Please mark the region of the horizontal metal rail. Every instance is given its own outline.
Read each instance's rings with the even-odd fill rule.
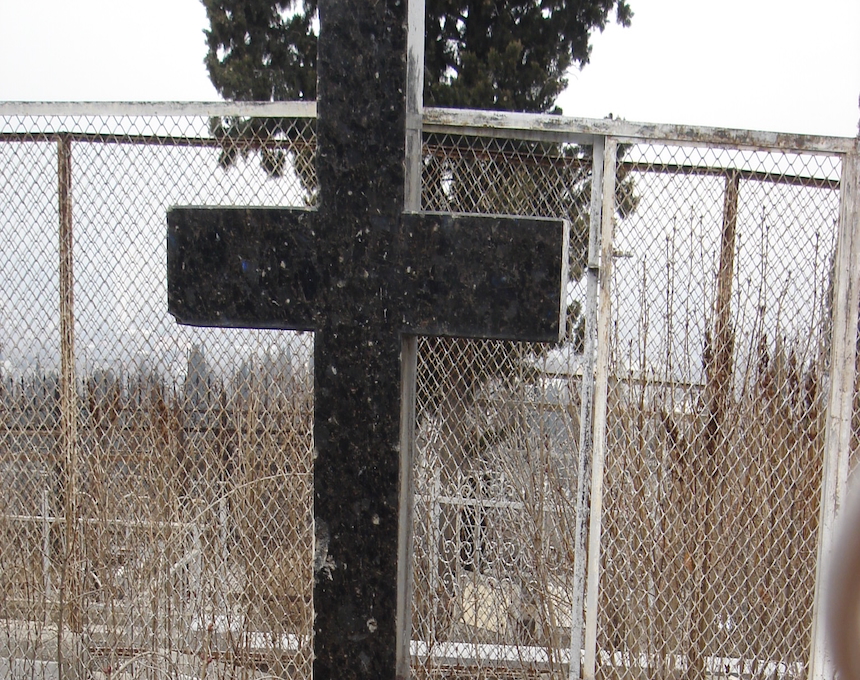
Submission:
[[[182,529],[188,529],[199,526],[199,520],[195,521],[190,520],[185,522],[171,521],[136,520],[128,518],[89,518],[79,517],[73,521],[79,525],[98,526],[112,526],[124,529],[161,529],[165,528]],[[65,524],[66,516],[17,514],[2,514],[0,518],[0,522],[4,521],[14,523],[37,524]]]
[[[212,136],[163,135],[150,135],[130,134],[111,132],[103,133],[62,132],[56,131],[39,131],[35,132],[10,132],[0,133],[0,142],[31,143],[46,143],[55,142],[61,137],[72,142],[102,144],[167,146],[178,147],[220,148],[228,143],[238,151],[255,150],[263,148],[299,150],[306,147],[315,148],[315,143],[299,139],[293,140],[276,137],[265,139],[259,137],[241,138],[220,138]]]
[[[249,102],[231,101],[229,102],[0,102],[0,116],[60,117],[65,116],[114,117],[273,117],[316,118],[316,101]]]
[[[513,501],[499,500],[487,498],[472,498],[460,496],[456,496],[442,495],[433,497],[429,497],[422,495],[416,496],[425,502],[431,501],[435,501],[442,504],[467,507],[475,507],[501,509],[507,509],[522,510],[526,509],[525,503],[517,501]]]
[[[163,147],[220,148],[227,142],[238,151],[252,151],[265,148],[288,150],[296,152],[316,148],[312,140],[275,138],[222,139],[208,136],[166,135],[146,135],[114,133],[70,133],[53,131],[49,132],[0,132],[0,143],[54,143],[61,137],[74,142],[115,145],[149,145]],[[529,167],[562,167],[585,170],[590,166],[590,159],[573,159],[562,156],[519,157],[517,153],[510,151],[476,150],[468,146],[468,155],[455,145],[441,145],[429,144],[430,155],[440,158],[456,157],[483,160],[499,161]],[[628,171],[694,176],[723,176],[736,170],[729,167],[634,161],[623,161],[618,164],[621,169]],[[840,185],[839,180],[808,175],[794,175],[781,172],[771,172],[738,169],[741,179],[769,183],[837,190]]]
[[[619,119],[595,119],[539,114],[461,109],[425,108],[423,118],[424,131],[481,136],[497,136],[501,133],[537,141],[590,143],[594,136],[611,136],[622,142],[663,142],[675,144],[689,144],[769,151],[775,150],[817,154],[843,154],[860,150],[860,139],[684,125],[633,122]],[[49,116],[132,117],[223,117],[312,118],[316,116],[316,101],[288,101],[279,102],[0,102],[0,116],[45,117]]]
[[[630,122],[618,119],[589,119],[539,114],[430,108],[424,110],[424,129],[428,132],[443,132],[485,136],[499,136],[499,132],[506,132],[519,139],[558,141],[573,141],[577,138],[604,136],[617,138],[621,143],[660,142],[685,145],[689,144],[766,151],[774,150],[818,154],[845,154],[860,149],[860,139],[695,126]]]

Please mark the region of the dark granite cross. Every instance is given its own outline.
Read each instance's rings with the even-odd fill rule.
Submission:
[[[396,621],[400,459],[401,349],[404,335],[440,335],[542,341],[557,341],[564,329],[567,226],[559,220],[403,212],[404,188],[406,59],[406,0],[321,0],[318,68],[317,173],[320,184],[317,210],[266,208],[174,208],[168,215],[168,307],[179,323],[204,326],[314,330],[314,514],[318,527],[327,526],[331,577],[318,577],[314,592],[314,678],[395,678],[397,626],[408,632],[411,621]]]

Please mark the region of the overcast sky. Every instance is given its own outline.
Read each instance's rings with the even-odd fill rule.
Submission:
[[[610,113],[633,121],[690,124],[847,136],[856,136],[860,109],[860,0],[630,0],[635,16],[628,30],[612,25],[594,39],[591,64],[570,74],[570,87],[560,100],[566,116],[602,117]],[[0,0],[0,100],[115,100],[124,101],[171,100],[218,100],[203,66],[205,13],[199,0]]]

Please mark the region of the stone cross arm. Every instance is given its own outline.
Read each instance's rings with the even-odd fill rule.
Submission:
[[[388,298],[389,322],[401,332],[418,335],[468,337],[553,342],[564,332],[568,229],[567,221],[541,218],[423,213],[407,213],[383,228],[392,234],[378,264],[385,273],[375,294]],[[191,325],[316,330],[323,285],[345,285],[337,282],[323,283],[326,277],[318,262],[315,210],[272,208],[174,208],[168,214],[168,308],[179,322]]]

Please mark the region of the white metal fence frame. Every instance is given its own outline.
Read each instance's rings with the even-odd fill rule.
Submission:
[[[584,553],[588,555],[586,582],[582,676],[587,680],[595,678],[597,643],[598,594],[600,579],[600,536],[607,397],[611,278],[617,144],[651,143],[831,155],[841,156],[840,208],[837,245],[831,371],[822,484],[813,632],[810,644],[809,680],[834,677],[826,649],[821,601],[827,586],[823,570],[828,560],[835,521],[845,498],[851,454],[852,421],[860,290],[860,270],[850,264],[860,261],[860,227],[858,160],[860,140],[852,139],[701,127],[634,123],[616,119],[586,120],[542,115],[433,109],[424,110],[424,131],[479,135],[510,134],[518,138],[594,145],[594,184],[602,187],[602,192],[594,192],[603,202],[599,208],[592,204],[592,227],[588,255],[588,277],[591,304],[597,306],[585,312],[591,327],[586,329],[586,338],[596,338],[596,346],[586,346],[586,357],[593,351],[591,370],[585,369],[585,376],[594,376],[593,387],[583,379],[583,438],[580,450],[580,479],[590,479],[590,483],[581,484],[576,498],[590,501],[590,528],[577,538],[577,565]],[[575,609],[571,648],[576,650],[576,613]],[[578,677],[579,670],[574,663],[570,669],[570,678]],[[586,395],[593,390],[593,403]],[[597,170],[602,159],[603,173]],[[584,515],[578,506],[577,518]],[[588,550],[582,550],[587,539]]]
[[[852,447],[858,334],[857,313],[860,298],[860,184],[860,142],[850,139],[682,126],[637,124],[621,120],[589,120],[555,116],[426,108],[423,113],[423,134],[500,138],[593,146],[593,185],[586,275],[587,297],[580,442],[578,468],[576,553],[573,576],[581,586],[573,593],[585,602],[574,602],[571,630],[572,659],[583,649],[582,678],[594,679],[597,665],[601,538],[601,512],[607,417],[607,396],[610,377],[611,290],[616,191],[617,149],[619,145],[649,144],[832,156],[840,159],[840,205],[835,262],[830,376],[826,407],[826,422],[812,636],[809,643],[809,679],[814,680],[834,677],[825,652],[821,605],[827,585],[822,576],[830,551],[834,523],[845,497]],[[93,138],[92,134],[61,129],[36,134],[43,140],[56,142],[59,173],[60,259],[59,265],[61,361],[60,384],[62,457],[76,470],[76,419],[68,415],[75,411],[76,394],[74,319],[74,279],[72,271],[72,221],[70,189],[74,172],[69,144]],[[105,118],[238,117],[314,118],[316,105],[312,102],[195,104],[165,103],[8,103],[0,103],[0,118],[27,119],[85,117]],[[23,129],[0,133],[0,142],[33,140],[34,134]],[[570,678],[578,677],[581,665],[574,663],[569,668]],[[187,139],[188,143],[218,144],[215,140]],[[67,523],[75,516],[74,508],[66,508]]]

